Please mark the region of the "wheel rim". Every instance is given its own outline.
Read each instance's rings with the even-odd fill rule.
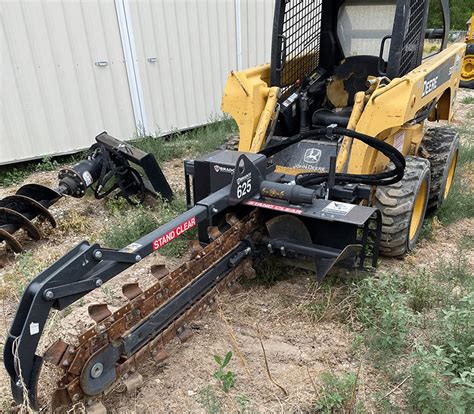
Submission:
[[[413,211],[410,223],[409,233],[409,237],[410,243],[414,239],[422,222],[424,214],[425,207],[427,199],[427,181],[428,180],[424,179],[421,184],[418,191],[414,204]]]
[[[474,56],[469,55],[464,58],[461,74],[461,79],[464,81],[469,81],[474,79]]]
[[[449,193],[452,186],[455,170],[456,165],[457,161],[458,151],[456,151],[452,159],[451,163],[449,167],[446,184],[444,192],[443,199],[446,199]]]

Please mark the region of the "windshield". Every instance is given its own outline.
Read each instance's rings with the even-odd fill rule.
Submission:
[[[364,55],[379,56],[382,39],[387,35],[391,35],[395,16],[396,1],[380,0],[347,0],[339,10],[337,31],[339,40],[345,56]],[[390,45],[390,40],[386,40],[385,44],[383,58],[387,61]]]

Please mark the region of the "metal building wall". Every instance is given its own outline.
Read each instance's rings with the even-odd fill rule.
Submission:
[[[60,1],[2,1],[1,44],[1,81],[0,164],[40,157],[51,154],[61,154],[88,147],[93,141],[95,135],[105,129],[118,136],[129,137],[135,132],[135,126],[115,9],[114,0]],[[94,62],[107,62],[107,66],[97,66]]]
[[[1,74],[0,165],[17,161],[70,152],[88,147],[102,129],[122,139],[130,138],[138,132],[157,135],[178,129],[184,129],[203,124],[220,113],[220,102],[224,85],[229,71],[269,61],[274,0],[32,0],[28,1],[2,1]]]

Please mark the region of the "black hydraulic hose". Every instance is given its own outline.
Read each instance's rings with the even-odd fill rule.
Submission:
[[[357,174],[335,173],[335,183],[355,183],[371,185],[386,185],[393,184],[401,180],[403,177],[405,166],[405,158],[398,150],[391,145],[368,135],[344,128],[336,127],[325,127],[302,133],[291,137],[281,143],[266,148],[261,151],[263,155],[270,156],[275,154],[290,146],[295,144],[307,138],[317,137],[331,135],[347,136],[361,141],[388,157],[393,164],[395,168],[384,172],[372,174]],[[312,172],[298,174],[295,179],[297,184],[307,187],[318,185],[327,181],[329,177],[329,173],[318,173]]]

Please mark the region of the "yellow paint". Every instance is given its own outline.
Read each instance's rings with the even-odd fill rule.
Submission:
[[[453,57],[460,60],[464,53],[465,44],[454,44],[441,52],[425,60],[425,62],[402,78],[394,79],[386,86],[379,86],[369,99],[357,124],[355,130],[380,139],[387,140],[399,131],[402,126],[415,117],[416,113],[434,99],[443,95],[446,91],[450,91],[446,96],[452,97],[446,102],[447,108],[439,112],[439,119],[445,119],[450,121],[453,113],[452,106],[452,98],[458,87],[461,65],[454,66],[451,77],[445,83],[440,85],[433,91],[423,97],[423,82],[426,75]],[[360,141],[355,140],[352,145],[349,161],[348,172],[356,174],[365,174],[374,172],[387,165],[381,165],[379,156],[376,151]],[[403,149],[404,156],[413,151],[413,144],[417,148],[419,144],[420,134],[407,134],[405,138],[408,142],[404,142]],[[417,138],[414,143],[407,140]]]
[[[427,188],[428,190],[427,180],[425,179],[421,184],[414,203],[413,211],[410,223],[409,234],[409,239],[411,242],[414,238],[420,226],[421,226],[424,215],[424,209],[426,202],[428,193]]]
[[[449,194],[450,190],[452,186],[454,176],[457,160],[458,154],[458,150],[454,155],[449,168],[448,173],[446,184],[443,196],[445,200]]]
[[[269,88],[270,65],[267,64],[237,72],[231,72],[227,80],[224,91],[221,107],[223,111],[228,113],[233,117],[237,124],[240,132],[239,151],[251,152],[253,139],[259,126],[259,135],[258,140],[263,139],[271,117],[269,113],[273,114],[277,99],[278,88]],[[265,119],[259,124],[262,114]]]
[[[423,136],[423,124],[408,125],[418,112],[435,99],[439,99],[436,109],[430,114],[432,119],[451,120],[453,113],[452,103],[457,90],[461,71],[461,61],[467,45],[459,43],[450,46],[443,51],[428,58],[420,66],[401,78],[394,79],[386,85],[381,85],[379,78],[369,78],[371,85],[367,93],[360,92],[355,95],[355,103],[347,128],[378,138],[394,145],[399,133],[403,133],[403,143],[397,143],[404,155],[416,155]],[[267,64],[237,72],[232,72],[229,76],[225,87],[221,110],[228,113],[235,119],[240,131],[239,151],[258,152],[265,143],[266,132],[275,112],[279,92],[277,88],[269,88],[270,65]],[[362,142],[345,137],[337,157],[337,171],[355,174],[368,174],[381,171],[387,167],[388,159]],[[425,76],[450,59],[455,61],[450,78],[431,92],[423,96],[423,84]],[[289,174],[296,174],[304,171],[278,166],[277,171]]]

